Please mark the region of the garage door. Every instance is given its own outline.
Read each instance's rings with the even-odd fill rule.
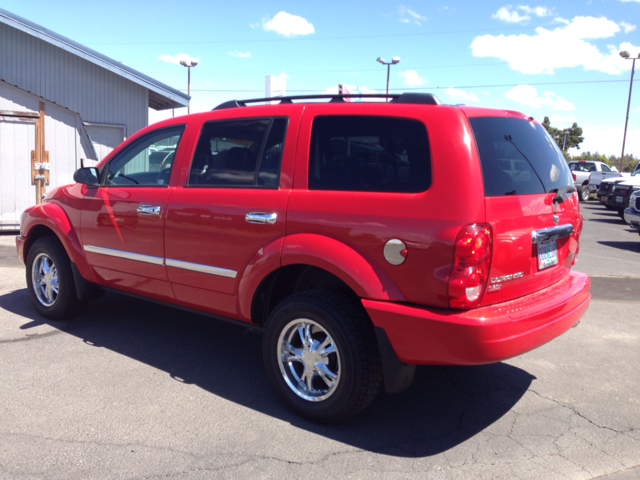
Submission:
[[[7,229],[15,229],[19,224],[21,212],[32,204],[31,200],[35,197],[35,188],[31,181],[31,152],[35,147],[35,121],[15,119],[0,116],[0,230]]]

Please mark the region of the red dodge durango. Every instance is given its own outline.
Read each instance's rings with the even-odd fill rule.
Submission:
[[[16,248],[25,266],[29,292],[37,312],[50,319],[73,318],[92,299],[111,289],[262,329],[265,373],[285,402],[299,414],[317,421],[337,421],[358,413],[370,403],[382,386],[391,394],[409,387],[417,364],[470,365],[497,362],[536,348],[577,324],[590,302],[590,278],[572,269],[578,255],[582,218],[572,176],[560,150],[537,120],[515,111],[443,105],[431,94],[384,95],[388,102],[362,94],[359,102],[348,101],[352,95],[290,97],[226,102],[212,111],[162,121],[137,132],[94,167],[80,168],[73,177],[76,183],[49,191],[42,203],[25,211]]]

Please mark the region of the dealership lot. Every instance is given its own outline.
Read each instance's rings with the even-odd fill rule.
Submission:
[[[380,395],[364,413],[338,426],[320,426],[296,417],[281,403],[265,379],[261,359],[261,336],[246,329],[116,294],[107,294],[73,322],[50,322],[38,316],[29,301],[22,266],[15,257],[12,234],[0,234],[0,478],[326,478],[344,476],[355,478],[577,478],[640,478],[640,314],[640,236],[597,202],[582,203],[585,224],[576,268],[592,276],[592,304],[580,324],[562,336],[532,352],[499,364],[474,367],[419,367],[413,387],[398,396]]]

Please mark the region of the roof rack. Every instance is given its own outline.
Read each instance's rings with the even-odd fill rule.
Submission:
[[[212,110],[218,110],[231,108],[244,107],[248,104],[257,103],[272,102],[276,101],[280,104],[291,104],[295,101],[325,99],[329,100],[329,103],[341,102],[345,102],[345,98],[357,98],[361,99],[378,98],[384,98],[391,99],[389,103],[415,104],[430,105],[441,105],[440,101],[435,95],[426,93],[404,93],[400,94],[329,94],[307,95],[275,97],[241,100],[230,100],[217,106]]]

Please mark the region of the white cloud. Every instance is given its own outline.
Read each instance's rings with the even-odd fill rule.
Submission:
[[[521,5],[515,8],[511,5],[507,5],[498,9],[498,11],[491,17],[509,23],[519,23],[527,21],[531,19],[531,16],[544,17],[552,14],[553,10],[544,6],[531,7],[527,5]],[[523,12],[522,15],[519,11]]]
[[[523,34],[519,35],[499,36],[487,35],[476,37],[471,44],[472,54],[476,57],[496,57],[508,62],[511,69],[528,74],[538,74],[542,73],[553,74],[555,69],[580,66],[587,70],[595,70],[610,74],[618,74],[632,67],[618,55],[620,50],[636,51],[640,49],[627,42],[623,42],[618,47],[609,44],[607,52],[601,52],[596,45],[589,43],[585,39],[609,38],[622,30],[618,24],[604,17],[576,17],[569,23],[551,30],[541,27],[536,28],[536,34],[531,36]]]
[[[523,22],[530,19],[530,17],[526,15],[521,15],[515,10],[511,10],[513,6],[509,5],[504,7],[499,8],[497,12],[491,17],[509,23],[516,23]]]
[[[570,102],[563,99],[552,92],[544,91],[542,95],[538,96],[537,90],[533,87],[529,85],[520,85],[504,93],[505,97],[533,108],[539,108],[543,106],[548,107],[552,110],[570,111],[575,109],[575,106]]]
[[[534,15],[538,17],[544,17],[552,15],[553,10],[549,8],[544,6],[530,7],[527,5],[518,6],[518,8],[524,12],[529,15]]]
[[[398,9],[398,12],[400,16],[399,21],[403,23],[414,23],[420,25],[427,20],[426,16],[421,15],[416,12],[410,8],[401,5]]]
[[[284,72],[282,72],[277,76],[280,78],[285,79],[285,80],[290,78],[290,76]]]
[[[622,20],[619,24],[623,29],[625,34],[633,31],[637,29],[636,25],[631,24],[623,21]],[[640,0],[638,0],[639,1],[640,3]]]
[[[183,60],[188,62],[193,59],[187,54],[181,53],[174,56],[168,55],[162,55],[158,57],[161,60],[171,63],[177,64],[179,65],[181,60]]]
[[[417,72],[413,70],[408,70],[404,72],[400,72],[397,74],[404,79],[404,83],[408,86],[413,87],[423,85],[428,83],[428,81],[419,76]]]
[[[583,129],[584,142],[580,145],[582,151],[589,151],[593,152],[597,151],[602,154],[620,156],[624,131],[623,126],[614,126],[590,125],[584,126],[580,125]],[[628,129],[626,137],[625,154],[632,154],[637,157],[640,156],[640,129]]]
[[[553,127],[560,128],[566,128],[571,127],[574,122],[576,122],[576,117],[572,116],[552,115],[548,115],[549,119]]]
[[[227,54],[234,57],[243,58],[249,58],[251,55],[250,51],[245,53],[235,50],[227,52],[229,53]]]
[[[452,87],[445,89],[445,93],[454,100],[469,101],[475,102],[479,102],[478,96],[474,93],[461,90]]]
[[[262,26],[264,30],[268,32],[271,31],[275,32],[286,37],[292,37],[298,35],[306,35],[315,33],[315,30],[312,24],[302,17],[290,14],[283,11],[281,11],[271,19],[267,17],[262,20]]]
[[[640,112],[640,106],[639,106],[634,110],[632,111],[639,112]]]
[[[620,0],[623,2],[636,2],[640,3],[640,0]]]

